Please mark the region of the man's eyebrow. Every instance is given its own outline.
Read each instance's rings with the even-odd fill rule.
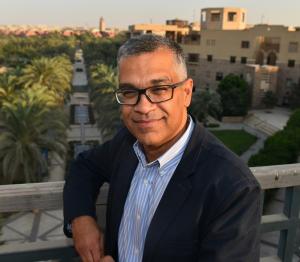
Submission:
[[[168,84],[172,81],[167,77],[163,78],[154,79],[150,80],[151,86],[154,85],[152,86],[164,84]],[[139,89],[136,86],[130,83],[123,82],[125,83],[119,83],[119,84],[118,88],[121,89]]]
[[[150,81],[151,85],[158,85],[166,83],[170,83],[171,82],[169,78],[166,77],[166,78],[153,79]]]
[[[134,84],[126,83],[120,83],[118,87],[120,89],[136,89],[136,86],[132,85]]]

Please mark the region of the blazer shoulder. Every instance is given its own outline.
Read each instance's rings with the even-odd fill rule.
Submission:
[[[239,156],[238,156],[228,148],[208,130],[205,130],[204,141],[202,144],[202,157],[205,157],[206,161],[206,167],[210,170],[213,177],[216,181],[223,182],[227,181],[227,183],[237,184],[238,183],[248,186],[260,187],[257,180],[246,163],[243,162]]]

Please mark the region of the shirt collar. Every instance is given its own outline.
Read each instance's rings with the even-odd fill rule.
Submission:
[[[170,148],[162,155],[157,159],[149,163],[147,163],[146,157],[139,142],[137,141],[133,144],[133,148],[136,154],[139,161],[143,166],[143,167],[150,166],[157,164],[159,164],[160,168],[161,168],[167,163],[174,158],[179,154],[183,152],[188,142],[194,127],[194,123],[192,117],[188,114],[189,120],[189,125],[187,129],[184,133],[174,145]]]

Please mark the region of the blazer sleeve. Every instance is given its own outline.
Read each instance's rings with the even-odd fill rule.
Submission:
[[[111,170],[110,169],[111,141],[79,154],[75,161],[71,164],[69,172],[66,177],[63,194],[64,228],[64,232],[67,237],[72,237],[72,234],[70,226],[73,219],[80,216],[85,215],[96,217],[96,209],[95,204],[100,188],[105,182],[109,182]]]
[[[257,181],[243,181],[238,183],[233,187],[234,189],[221,201],[219,205],[214,207],[216,210],[214,217],[212,217],[204,237],[201,242],[201,248],[198,261],[225,262],[259,262],[260,230],[260,219],[261,215],[260,200],[261,189]]]

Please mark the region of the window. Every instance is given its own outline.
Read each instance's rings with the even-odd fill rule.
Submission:
[[[83,69],[81,68],[76,68],[76,72],[83,72]]]
[[[213,58],[213,55],[207,55],[207,61],[212,62]]]
[[[188,56],[188,62],[192,62],[195,63],[199,62],[199,54],[195,53],[189,53]]]
[[[274,51],[278,53],[280,52],[280,44],[281,38],[279,37],[265,37],[265,41],[261,44],[262,49],[267,52],[274,52]]]
[[[245,13],[242,13],[242,22],[245,22]]]
[[[288,60],[288,67],[295,67],[295,60]]]
[[[215,46],[216,44],[216,40],[212,39],[207,39],[206,44],[207,42],[207,46]]]
[[[221,72],[217,72],[216,75],[216,81],[220,81],[223,80],[223,73]]]
[[[242,64],[246,64],[247,62],[247,57],[241,57],[241,62]]]
[[[229,22],[233,22],[236,21],[237,15],[237,13],[235,12],[229,12],[228,15],[228,20]]]
[[[290,78],[286,78],[286,87],[288,88],[292,87],[293,84],[293,80]]]
[[[211,13],[211,21],[214,22],[219,22],[220,20],[220,18],[221,16],[219,12],[217,13]]]
[[[193,34],[189,37],[191,37],[191,41],[195,42],[193,41],[199,41],[200,43],[200,35],[194,34]]]
[[[147,29],[146,34],[152,34],[152,30],[148,30]]]
[[[230,56],[230,63],[236,63],[236,56]]]
[[[242,41],[241,44],[241,48],[246,48],[246,49],[250,47],[250,42],[248,41]]]
[[[201,15],[202,21],[202,22],[206,22],[206,11],[203,11]]]
[[[288,52],[290,53],[294,53],[298,52],[298,42],[291,42],[289,43]]]

